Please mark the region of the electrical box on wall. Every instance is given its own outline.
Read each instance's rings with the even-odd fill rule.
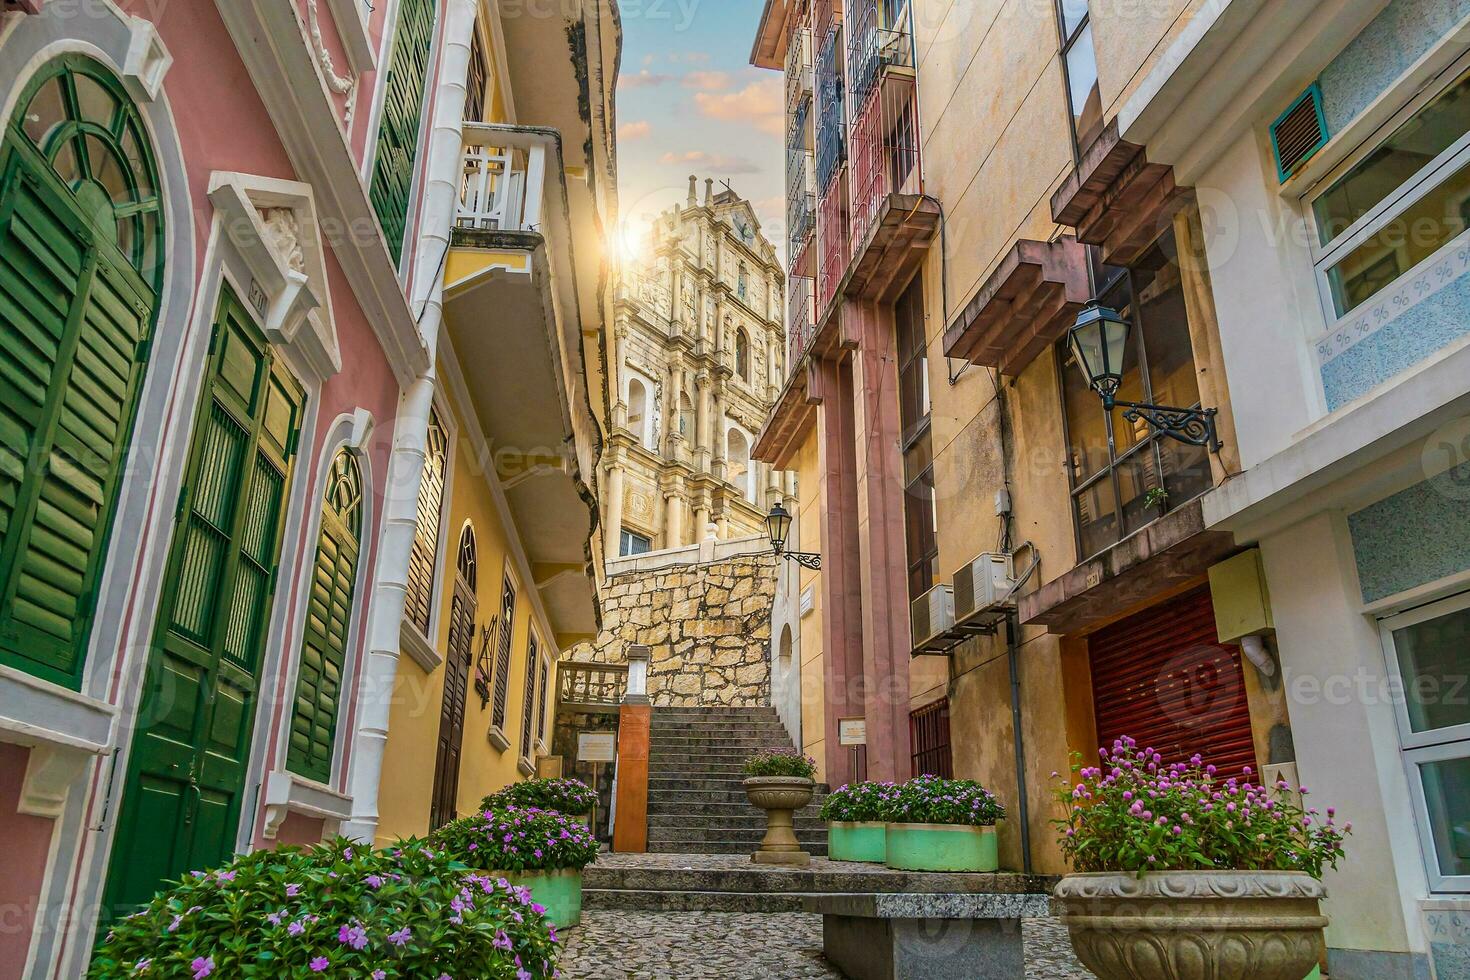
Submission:
[[[1259,549],[1252,548],[1213,566],[1208,572],[1219,642],[1227,643],[1275,629]]]

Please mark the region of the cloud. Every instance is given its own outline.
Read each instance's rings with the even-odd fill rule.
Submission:
[[[712,173],[723,174],[752,174],[761,172],[761,168],[753,162],[743,157],[709,153],[697,150],[680,153],[671,151],[664,154],[660,159],[661,163],[667,165],[690,165],[697,169]]]
[[[647,121],[629,121],[620,125],[618,129],[618,138],[625,141],[643,139],[648,137],[652,131],[651,124]]]
[[[706,92],[718,92],[727,90],[732,85],[732,78],[727,72],[719,71],[705,71],[701,70],[687,73],[682,80],[683,87],[697,89]]]
[[[619,88],[629,89],[660,86],[671,81],[673,76],[665,74],[653,73],[645,68],[631,75],[625,74],[619,77]]]
[[[710,54],[706,52],[696,51],[690,51],[688,52],[673,52],[668,55],[668,59],[672,63],[699,64],[707,64],[710,60]]]
[[[716,120],[749,124],[766,133],[780,135],[784,132],[783,85],[780,79],[772,78],[753,83],[736,92],[717,95],[700,91],[694,95],[695,105],[703,115]]]

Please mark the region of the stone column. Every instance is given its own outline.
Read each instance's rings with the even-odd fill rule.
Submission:
[[[614,457],[609,464],[608,475],[608,496],[606,520],[605,555],[611,557],[620,556],[621,534],[624,500],[624,468],[620,458]]]
[[[839,745],[839,719],[865,716],[862,634],[863,600],[860,580],[853,426],[852,378],[850,364],[822,361],[812,364],[810,395],[819,403],[817,418],[819,547],[824,565],[819,579],[822,596],[822,625],[824,657],[824,740],[827,781],[839,786],[856,778],[851,750]]]
[[[665,516],[665,548],[675,548],[683,545],[682,516],[682,501],[677,491],[666,491],[665,500],[666,505]]]
[[[896,386],[897,360],[891,308],[847,301],[839,315],[854,318],[853,333],[860,341],[853,358],[854,423],[858,540],[860,552],[864,673],[868,684],[867,715],[868,778],[878,780],[905,779],[911,764],[909,721],[909,673],[911,657],[907,577],[902,459],[899,449],[901,426]]]

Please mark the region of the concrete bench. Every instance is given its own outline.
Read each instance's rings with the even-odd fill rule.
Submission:
[[[808,895],[803,901],[805,911],[823,915],[824,952],[829,961],[852,980],[1014,980],[1025,976],[1021,919],[1052,916],[1052,901],[1049,894],[1026,893],[908,894]]]

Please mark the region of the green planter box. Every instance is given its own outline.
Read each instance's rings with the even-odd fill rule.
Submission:
[[[507,873],[491,877],[504,877],[513,884],[529,889],[535,902],[545,907],[551,923],[558,929],[573,927],[580,923],[582,910],[582,869],[564,869],[555,871],[523,872]]]
[[[891,823],[886,825],[886,866],[899,870],[950,872],[995,872],[998,868],[998,854],[995,828],[952,825]]]
[[[886,825],[881,822],[833,822],[828,823],[829,859],[835,861],[884,864],[886,856]]]

